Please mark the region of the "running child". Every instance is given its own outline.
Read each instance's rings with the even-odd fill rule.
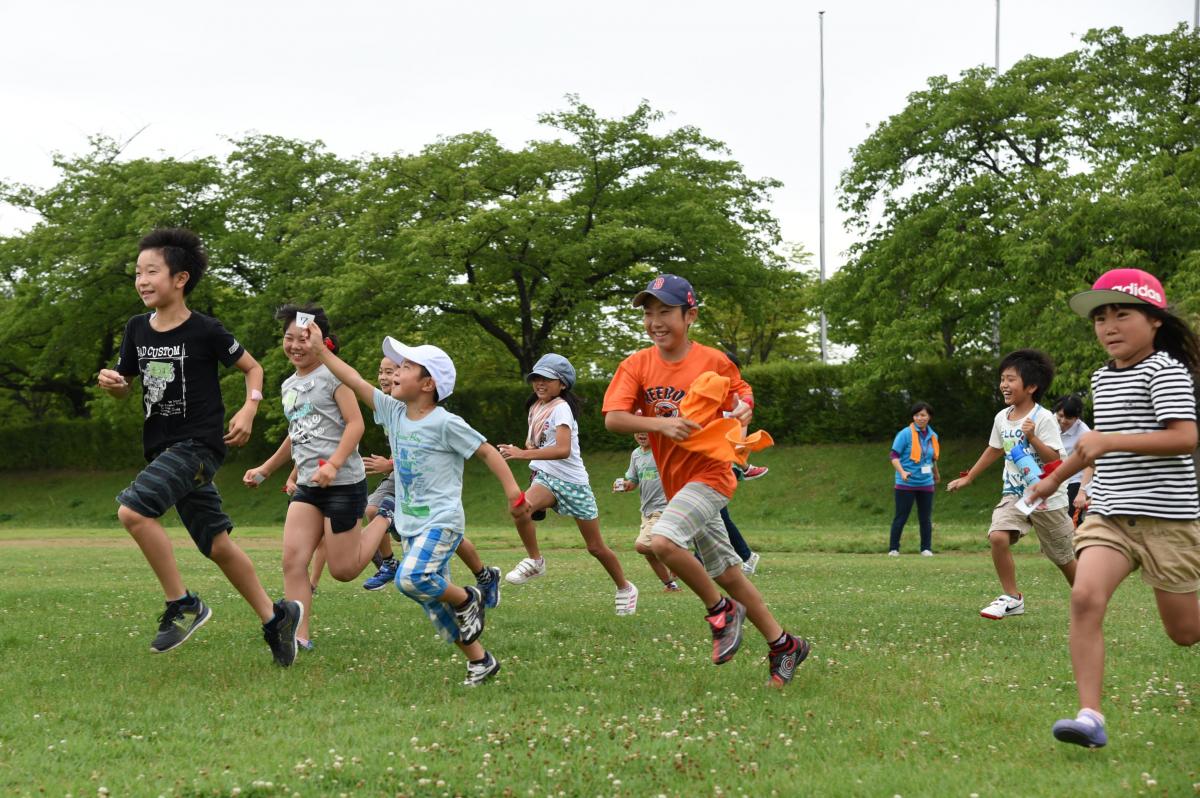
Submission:
[[[1097,340],[1111,359],[1091,377],[1095,430],[1081,436],[1074,452],[1060,468],[1030,489],[1029,501],[1055,494],[1063,482],[1085,465],[1094,465],[1089,513],[1073,538],[1080,563],[1072,590],[1069,645],[1080,705],[1078,716],[1057,721],[1051,729],[1057,740],[1097,748],[1107,744],[1106,722],[1100,710],[1105,653],[1103,622],[1109,602],[1118,585],[1138,567],[1155,596],[1158,612],[1168,637],[1181,647],[1200,643],[1200,499],[1192,456],[1197,446],[1196,390],[1200,373],[1200,341],[1194,331],[1168,308],[1165,293],[1157,277],[1138,269],[1116,269],[1103,274],[1090,290],[1074,295],[1069,302],[1073,311],[1091,320]]]
[[[383,342],[383,354],[398,364],[392,376],[391,397],[371,385],[335,354],[309,342],[324,364],[374,412],[374,419],[387,432],[396,470],[395,525],[402,542],[402,555],[395,582],[400,591],[421,605],[443,639],[456,644],[468,660],[465,684],[474,687],[498,673],[500,663],[479,641],[485,624],[485,598],[477,586],[460,587],[450,580],[450,559],[463,538],[465,519],[462,503],[462,478],[465,459],[474,456],[481,458],[503,486],[514,520],[528,515],[528,503],[501,455],[461,418],[438,405],[454,391],[456,372],[452,360],[442,349],[431,345],[408,347],[387,336]]]
[[[299,602],[283,600],[272,604],[247,555],[229,538],[234,524],[222,509],[221,498],[212,480],[227,454],[226,445],[240,446],[248,442],[261,395],[263,368],[216,319],[190,310],[185,302],[207,268],[207,257],[200,239],[187,229],[156,229],[140,241],[133,285],[150,313],[132,317],[126,324],[115,369],[102,369],[98,375],[98,387],[121,399],[131,392],[130,378],[141,375],[144,416],[143,447],[147,465],[118,496],[118,517],[138,545],[165,593],[166,605],[150,650],[161,653],[178,647],[212,617],[211,608],[184,585],[169,538],[158,519],[173,506],[201,554],[214,561],[263,622],[263,634],[277,664],[287,667],[296,659],[295,631],[304,614]],[[225,411],[218,379],[218,364],[236,367],[245,374],[246,401],[229,422],[228,434],[223,434]]]
[[[576,376],[574,368],[565,357],[550,352],[540,358],[525,379],[532,384],[533,393],[527,402],[529,428],[525,448],[502,443],[497,448],[506,460],[529,460],[534,479],[526,494],[532,513],[552,508],[560,515],[573,517],[591,555],[601,563],[616,586],[615,609],[618,616],[632,615],[637,608],[638,589],[626,579],[616,554],[607,546],[600,532],[597,506],[580,453],[577,418],[580,402],[572,390]],[[511,584],[522,584],[545,574],[546,566],[538,544],[535,523],[531,517],[521,516],[517,528],[527,554],[505,578]]]
[[[1055,417],[1059,425],[1064,449],[1069,457],[1073,453],[1080,438],[1091,429],[1082,419],[1083,403],[1078,395],[1070,395],[1059,399],[1054,406]],[[1073,524],[1077,527],[1086,516],[1088,493],[1086,487],[1091,481],[1090,469],[1085,469],[1067,479],[1068,505],[1072,513]]]
[[[791,681],[796,668],[810,653],[809,643],[786,632],[770,612],[760,594],[742,571],[742,561],[731,545],[719,513],[732,497],[738,483],[728,463],[677,445],[710,420],[680,417],[679,406],[698,376],[711,371],[732,381],[722,409],[730,411],[735,419],[749,421],[753,405],[752,391],[732,362],[719,351],[689,340],[689,329],[699,316],[695,294],[688,280],[669,274],[652,279],[645,290],[635,296],[632,306],[643,308],[643,323],[653,345],[626,358],[618,368],[606,392],[602,409],[607,429],[620,433],[648,432],[668,504],[652,532],[652,548],[660,560],[701,598],[713,639],[713,662],[718,665],[730,661],[741,645],[743,621],[748,617],[769,644],[769,685],[782,686]],[[691,554],[696,547],[701,559]]]
[[[337,343],[323,308],[315,305],[283,305],[275,314],[283,327],[282,348],[296,372],[284,380],[281,387],[283,408],[290,430],[275,453],[265,462],[244,472],[243,484],[255,489],[280,467],[294,463],[297,477],[283,526],[283,571],[286,596],[304,604],[305,616],[298,630],[298,644],[305,649],[313,648],[309,631],[313,592],[308,568],[319,545],[324,543],[325,563],[332,578],[342,582],[357,578],[376,550],[387,528],[360,533],[360,523],[367,501],[367,484],[363,462],[357,448],[365,427],[355,396],[315,355],[309,339],[319,340],[322,346],[337,351]]]
[[[655,574],[663,584],[665,592],[679,592],[680,588],[667,568],[658,560],[651,545],[651,532],[666,506],[666,502],[651,448],[648,433],[640,432],[633,435],[638,445],[631,454],[630,463],[624,476],[614,482],[614,492],[626,492],[638,488],[640,492],[640,510],[642,518],[639,532],[635,541],[635,551],[644,556]]]
[[[1061,571],[1068,584],[1073,584],[1076,566],[1071,544],[1074,529],[1069,516],[1065,489],[1056,492],[1028,516],[1017,505],[1028,484],[1022,468],[1013,460],[1027,454],[1032,455],[1037,473],[1029,475],[1035,479],[1047,464],[1065,457],[1058,426],[1052,413],[1037,403],[1052,383],[1054,368],[1048,356],[1038,350],[1024,349],[1009,353],[999,364],[999,387],[1005,406],[995,417],[988,445],[966,475],[948,483],[947,490],[952,492],[965,487],[997,460],[1004,459],[1001,500],[994,508],[988,534],[993,564],[1004,592],[980,612],[981,617],[994,620],[1024,614],[1025,602],[1016,580],[1016,569],[1011,547],[1032,530],[1036,532],[1043,552]]]

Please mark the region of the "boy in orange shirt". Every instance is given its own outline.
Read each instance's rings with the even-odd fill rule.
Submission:
[[[741,644],[743,621],[748,617],[769,643],[770,686],[785,686],[811,649],[807,641],[788,634],[774,618],[759,593],[742,572],[742,561],[730,544],[720,514],[734,493],[736,480],[729,464],[677,445],[712,419],[690,419],[679,416],[679,406],[695,379],[708,370],[731,379],[729,396],[714,418],[722,411],[747,424],[754,408],[751,389],[732,362],[719,351],[689,340],[688,331],[698,314],[696,295],[687,279],[666,273],[655,278],[633,299],[633,307],[643,307],[645,328],[655,346],[634,353],[620,364],[606,392],[602,409],[607,430],[619,433],[648,433],[668,504],[652,533],[652,547],[658,558],[702,599],[714,641],[713,662],[718,665],[731,660]],[[694,547],[699,554],[699,561],[691,554]]]

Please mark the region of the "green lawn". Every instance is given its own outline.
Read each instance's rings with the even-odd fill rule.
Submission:
[[[981,538],[999,474],[991,474],[963,496],[939,496],[934,559],[909,556],[917,541],[914,518],[900,559],[882,556],[890,512],[886,454],[867,446],[769,450],[759,459],[773,471],[738,494],[733,513],[764,560],[755,581],[786,627],[811,639],[814,653],[785,691],[768,690],[764,643],[752,630],[734,662],[714,668],[702,610],[691,593],[664,595],[632,548],[637,516],[636,496],[600,496],[605,533],[644,594],[635,617],[615,618],[610,583],[561,518],[543,525],[550,574],[527,586],[505,588],[501,607],[489,614],[484,642],[504,664],[495,682],[474,690],[459,686],[465,669],[455,649],[438,641],[419,607],[393,590],[372,593],[325,578],[316,602],[315,649],[286,671],[273,666],[253,614],[173,526],[184,577],[213,606],[213,620],[178,651],[153,656],[148,649],[162,601],[149,569],[114,520],[112,498],[129,474],[38,474],[0,477],[0,708],[0,793],[8,795],[288,796],[331,795],[483,796],[826,795],[1191,795],[1200,790],[1200,656],[1172,644],[1161,631],[1151,594],[1135,576],[1117,593],[1110,615],[1106,697],[1111,743],[1099,752],[1055,743],[1049,724],[1076,709],[1067,645],[1067,589],[1057,571],[1028,541],[1018,548],[1018,572],[1030,608],[1025,616],[991,623],[976,614],[999,591]],[[224,489],[243,541],[270,592],[278,593],[280,493],[237,490],[229,468]],[[469,531],[486,560],[507,569],[521,556],[496,487],[474,470],[468,484]],[[594,485],[612,480],[625,459],[616,454],[589,457]],[[945,453],[956,472],[977,454],[970,448]]]

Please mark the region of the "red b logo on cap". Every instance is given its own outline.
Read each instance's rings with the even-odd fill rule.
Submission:
[[[658,277],[654,282],[652,290],[657,290],[662,288],[666,280],[662,277]]]

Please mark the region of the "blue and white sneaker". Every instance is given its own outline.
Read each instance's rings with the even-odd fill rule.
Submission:
[[[1060,741],[1074,744],[1090,748],[1099,748],[1107,745],[1107,737],[1103,716],[1090,709],[1082,709],[1074,719],[1061,719],[1054,723],[1052,730],[1054,737]]]
[[[385,588],[395,580],[399,562],[393,557],[383,561],[378,570],[373,576],[364,581],[363,588],[369,591],[377,591]]]
[[[484,604],[487,609],[493,609],[499,605],[501,598],[501,571],[497,566],[484,567],[485,577],[477,580],[476,584],[483,596]]]

